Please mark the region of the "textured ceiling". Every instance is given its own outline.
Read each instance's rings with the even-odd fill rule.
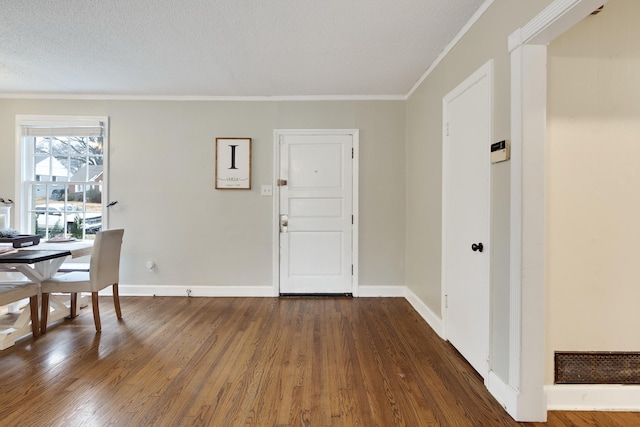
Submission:
[[[407,94],[438,56],[486,0],[113,0],[0,0],[0,94],[122,95],[127,96],[402,96]]]

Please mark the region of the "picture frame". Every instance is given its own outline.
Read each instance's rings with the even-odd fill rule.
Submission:
[[[215,181],[215,189],[251,190],[251,152],[252,138],[222,137],[216,138]]]

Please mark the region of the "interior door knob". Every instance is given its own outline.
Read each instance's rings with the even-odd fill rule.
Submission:
[[[477,243],[479,244],[473,243],[471,247],[474,252],[476,251],[483,252],[483,250],[484,248],[482,243]]]

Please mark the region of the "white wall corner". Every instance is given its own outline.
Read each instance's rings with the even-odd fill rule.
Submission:
[[[548,385],[544,387],[547,398],[547,406],[548,410],[582,411],[632,411],[636,412],[640,411],[640,385]]]
[[[412,291],[408,288],[406,288],[405,297],[407,300],[418,313],[438,335],[440,338],[445,339],[444,334],[442,319],[438,316]]]
[[[543,389],[545,368],[543,351],[545,342],[544,315],[544,159],[546,88],[546,45],[523,45],[511,53],[511,141],[512,170],[511,175],[510,305],[511,309],[510,322],[509,384],[519,391],[517,409],[512,415],[518,421],[544,421],[546,417],[546,403]]]

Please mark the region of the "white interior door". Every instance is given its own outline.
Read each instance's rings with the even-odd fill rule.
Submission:
[[[353,161],[352,156],[353,134],[306,134],[284,134],[279,136],[279,244],[279,285],[281,294],[352,294],[353,232]]]
[[[487,63],[444,98],[443,177],[443,267],[444,325],[446,337],[484,378],[488,373],[490,301],[490,159],[492,104],[492,63]]]

